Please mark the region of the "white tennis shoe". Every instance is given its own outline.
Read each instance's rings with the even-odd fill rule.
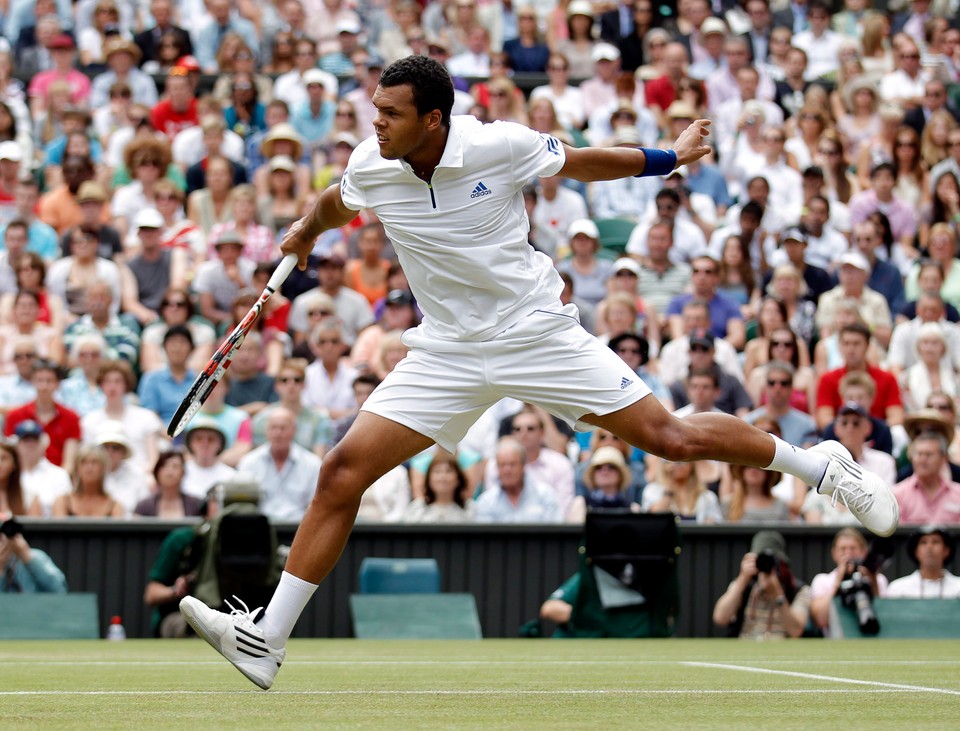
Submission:
[[[876,474],[863,468],[855,462],[847,449],[837,441],[829,440],[812,447],[811,451],[822,453],[831,458],[817,491],[832,498],[832,504],[842,503],[870,531],[881,536],[889,536],[897,529],[899,518],[899,506],[890,486]]]
[[[265,691],[270,688],[285,656],[285,648],[276,649],[270,646],[261,629],[254,624],[254,617],[260,610],[249,611],[246,605],[234,596],[243,609],[237,609],[227,602],[232,611],[228,614],[214,610],[194,597],[188,596],[182,599],[179,606],[182,614],[192,628],[245,676]]]

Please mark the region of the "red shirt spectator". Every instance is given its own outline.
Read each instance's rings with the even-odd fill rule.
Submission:
[[[46,450],[45,456],[53,465],[62,466],[66,442],[71,439],[79,441],[81,437],[80,417],[77,413],[60,404],[54,403],[55,415],[44,424],[37,416],[37,402],[35,401],[13,409],[8,413],[4,427],[4,434],[9,437],[15,433],[17,425],[24,421],[31,420],[38,422],[49,439],[49,444]]]
[[[197,109],[197,101],[194,97],[187,70],[183,67],[175,66],[168,73],[166,81],[166,96],[152,109],[150,120],[153,127],[165,135],[170,141],[181,131],[199,124]]]
[[[883,420],[888,419],[888,407],[902,407],[902,402],[899,386],[895,377],[889,372],[868,364],[865,368],[857,369],[850,369],[846,366],[829,371],[822,376],[818,384],[816,405],[818,409],[825,407],[832,408],[834,415],[842,404],[839,389],[840,380],[850,370],[864,370],[872,377],[876,384],[876,393],[870,408],[871,416]]]

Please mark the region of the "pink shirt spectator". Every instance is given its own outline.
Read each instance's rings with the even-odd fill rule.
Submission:
[[[72,104],[86,106],[90,97],[92,86],[90,79],[84,74],[72,68],[64,77],[56,69],[38,73],[31,81],[28,88],[28,97],[46,99],[49,88],[52,83],[59,80],[64,80],[68,85],[70,92],[70,99]]]
[[[941,479],[940,488],[931,499],[920,485],[917,476],[912,476],[897,484],[893,490],[899,504],[901,524],[929,524],[960,525],[960,484]]]
[[[258,224],[249,224],[245,232],[239,233],[244,243],[242,256],[257,263],[272,262],[279,256],[279,250],[272,232],[268,227]],[[237,230],[234,221],[221,223],[214,224],[211,229],[209,241],[216,242],[225,231]],[[210,259],[217,259],[215,247],[211,247],[209,254]]]
[[[879,202],[875,191],[871,189],[855,194],[851,199],[849,205],[851,225],[856,225],[865,221],[871,213],[878,210],[885,214],[889,220],[893,234],[897,240],[901,240],[908,236],[912,236],[917,231],[917,222],[916,211],[909,205],[902,200],[894,196],[890,202]]]

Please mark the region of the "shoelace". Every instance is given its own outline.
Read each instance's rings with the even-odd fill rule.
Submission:
[[[231,616],[234,620],[234,623],[249,629],[251,628],[255,630],[259,633],[260,629],[256,627],[254,619],[259,612],[261,612],[261,608],[256,609],[251,612],[245,603],[234,594],[232,598],[243,608],[241,609],[236,607],[227,600],[223,601],[231,609]]]
[[[853,514],[859,517],[871,508],[874,501],[875,495],[864,490],[861,483],[842,478],[835,488],[831,498],[831,505],[835,508],[839,499]]]

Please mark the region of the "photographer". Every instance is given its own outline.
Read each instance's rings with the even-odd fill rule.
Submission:
[[[837,533],[832,544],[831,555],[837,567],[829,573],[822,573],[815,576],[811,584],[812,597],[811,606],[811,614],[817,626],[828,636],[831,603],[840,590],[842,581],[856,573],[860,575],[874,598],[885,596],[888,582],[885,576],[876,573],[863,563],[868,554],[869,547],[863,535],[856,528],[844,528]]]
[[[809,617],[810,601],[810,587],[798,581],[791,573],[784,537],[776,531],[763,530],[753,536],[750,550],[742,559],[739,573],[716,603],[713,613],[713,620],[717,625],[727,627],[729,636],[754,639],[801,637]]]
[[[67,586],[64,574],[44,551],[32,548],[22,534],[22,526],[8,513],[0,513],[0,593],[67,593]]]

